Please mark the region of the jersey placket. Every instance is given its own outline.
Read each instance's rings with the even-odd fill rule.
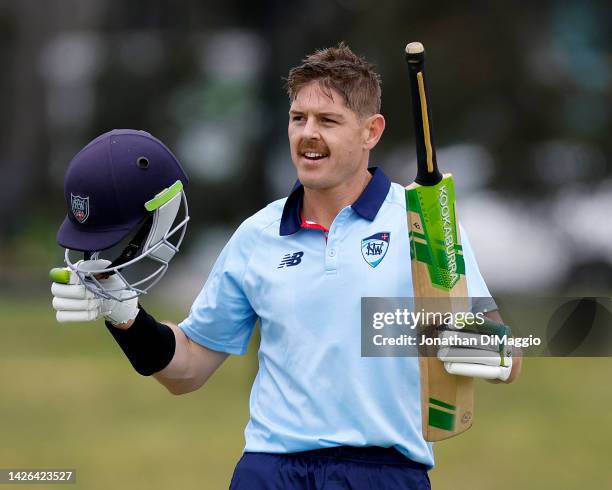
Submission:
[[[332,223],[329,230],[318,223],[306,220],[301,213],[301,228],[314,229],[322,231],[326,242],[325,253],[325,274],[336,274],[337,272],[338,255],[340,243],[339,238],[341,230],[350,212],[350,207],[346,207],[340,211]]]
[[[341,239],[344,226],[351,212],[351,207],[344,207],[338,214],[332,222],[328,235],[326,244],[325,265],[325,270],[326,274],[336,274],[338,266],[338,258],[341,247]]]

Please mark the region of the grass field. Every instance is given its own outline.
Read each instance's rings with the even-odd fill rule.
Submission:
[[[248,356],[230,358],[203,389],[187,396],[173,397],[153,379],[144,379],[135,373],[102,324],[60,325],[56,323],[47,297],[35,302],[0,300],[3,320],[0,351],[0,468],[74,468],[77,472],[77,489],[224,489],[243,447],[243,430],[248,418],[248,394],[255,371],[256,344],[251,346]],[[512,386],[496,386],[477,382],[477,409],[474,427],[461,437],[436,444],[437,468],[430,474],[435,489],[556,489],[612,488],[612,415],[612,359],[526,359],[522,378]],[[166,309],[158,318],[180,319],[182,314]],[[30,488],[7,485],[2,488]]]

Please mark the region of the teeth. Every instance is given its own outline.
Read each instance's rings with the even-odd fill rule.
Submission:
[[[319,158],[324,156],[324,155],[320,153],[310,152],[306,152],[305,155],[306,157],[311,158]]]

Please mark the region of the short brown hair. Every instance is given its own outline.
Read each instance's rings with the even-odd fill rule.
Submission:
[[[346,106],[361,117],[366,117],[380,112],[381,102],[381,82],[380,75],[374,71],[374,66],[353,52],[346,43],[340,42],[337,47],[333,47],[317,50],[302,60],[302,64],[291,69],[286,80],[286,89],[291,102],[295,99],[299,90],[312,81],[318,81],[324,92],[331,97],[331,89],[335,89],[343,96]]]

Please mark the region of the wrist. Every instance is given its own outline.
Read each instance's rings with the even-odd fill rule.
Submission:
[[[140,308],[135,319],[130,322],[126,322],[126,328],[117,328],[107,320],[106,324],[108,329],[126,355],[132,365],[139,374],[149,376],[165,368],[171,361],[175,353],[176,342],[173,330],[169,327],[158,322],[141,307]]]
[[[125,330],[131,326],[141,310],[139,303],[135,298],[124,302],[114,301],[106,315],[104,315],[105,320],[115,327]]]
[[[133,325],[134,321],[134,319],[129,320],[125,322],[118,322],[116,323],[111,320],[107,317],[106,320],[112,327],[122,330],[127,330]]]

